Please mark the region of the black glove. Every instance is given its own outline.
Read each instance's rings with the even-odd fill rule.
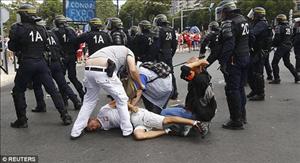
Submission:
[[[205,58],[205,54],[204,53],[200,53],[198,58],[200,59],[204,59]]]
[[[180,77],[185,80],[186,80],[186,79],[190,74],[191,68],[185,65],[181,66],[181,73]]]
[[[220,67],[221,72],[225,75],[228,75],[227,69],[227,65],[226,64],[222,64]]]

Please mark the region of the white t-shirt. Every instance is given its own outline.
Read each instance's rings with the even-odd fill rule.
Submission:
[[[97,118],[100,122],[102,126],[101,129],[106,130],[108,130],[112,128],[119,128],[120,126],[120,118],[117,109],[115,108],[110,107],[109,104],[107,104],[102,107],[101,107],[97,116]]]
[[[111,46],[105,47],[95,52],[90,58],[97,58],[99,57],[108,58],[114,62],[116,66],[116,71],[118,71],[119,70],[121,66],[125,65],[127,61],[127,56],[129,55],[133,57],[134,57],[134,53],[129,49],[123,45],[115,45]]]

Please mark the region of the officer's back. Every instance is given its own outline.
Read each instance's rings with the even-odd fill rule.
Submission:
[[[70,55],[74,55],[75,56],[76,51],[78,48],[79,47],[75,46],[74,42],[77,36],[74,29],[71,27],[67,25],[66,18],[62,15],[58,15],[55,19],[55,23],[56,27],[52,29],[54,33],[55,33],[64,52],[66,56]]]
[[[123,25],[122,20],[116,17],[112,17],[107,20],[107,24],[106,28],[110,31],[108,32],[112,40],[112,44],[115,45],[124,45],[126,46],[128,42],[127,37],[127,36],[123,30]]]
[[[287,21],[281,21],[283,22],[279,22],[277,26],[275,28],[275,36],[273,42],[273,46],[279,48],[285,48],[290,49],[292,46],[291,38],[292,32],[290,27]],[[281,14],[276,17],[280,18],[281,16],[283,17],[286,15]]]
[[[91,31],[84,33],[77,37],[76,42],[76,44],[86,42],[88,46],[89,54],[90,56],[96,52],[98,50],[103,48],[104,47],[111,45],[111,40],[107,32],[105,32],[102,30],[103,26],[101,20],[98,18],[94,18],[89,21],[90,28],[91,26]]]

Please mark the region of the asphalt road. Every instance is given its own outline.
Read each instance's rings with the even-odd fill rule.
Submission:
[[[165,136],[151,140],[141,141],[135,141],[132,137],[122,138],[120,130],[102,131],[95,133],[89,133],[74,142],[69,139],[70,132],[72,125],[66,127],[61,125],[61,121],[57,112],[50,98],[46,96],[47,108],[47,113],[38,114],[30,111],[35,105],[35,101],[33,91],[27,91],[26,95],[28,108],[29,128],[25,129],[14,129],[9,126],[10,122],[14,121],[16,117],[13,102],[10,94],[13,84],[1,87],[1,155],[38,155],[39,162],[53,163],[66,162],[74,163],[81,162],[105,162],[120,163],[149,162],[157,163],[161,162],[196,163],[204,162],[217,163],[300,163],[300,132],[299,128],[300,124],[300,84],[294,84],[292,76],[281,62],[281,73],[282,83],[279,85],[272,85],[266,84],[266,100],[263,102],[247,102],[248,122],[243,131],[233,131],[222,129],[221,126],[229,117],[227,105],[224,93],[224,81],[222,75],[217,69],[219,63],[216,63],[208,69],[213,77],[212,81],[218,104],[218,111],[215,118],[213,119],[210,133],[205,139],[201,139],[198,135],[194,135],[187,137],[177,137]],[[186,87],[187,83],[179,78],[179,67],[175,68],[177,78],[177,82],[180,94],[179,96],[183,103],[186,92]],[[194,55],[197,55],[196,51],[191,53],[178,53],[174,60],[174,64],[179,63]],[[108,100],[104,97],[105,93],[102,91],[100,96],[99,105],[105,104]],[[78,111],[74,111],[71,106],[68,109],[75,120]],[[83,67],[79,65],[78,70],[79,78],[82,79],[83,73]],[[294,65],[294,55],[292,54],[291,59]],[[246,88],[248,93],[250,88]]]

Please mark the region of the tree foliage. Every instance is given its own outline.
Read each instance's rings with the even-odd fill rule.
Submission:
[[[116,11],[116,7],[113,3],[113,0],[96,0],[96,16],[104,21],[108,18],[111,17],[112,17],[117,15]]]
[[[40,16],[45,20],[46,20],[47,25],[52,25],[52,23],[56,15],[64,14],[63,13],[63,5],[61,1],[59,0],[44,0],[44,2],[40,5],[38,15]]]
[[[147,20],[152,21],[154,17],[158,14],[168,14],[170,8],[171,0],[146,0],[148,1],[142,0],[127,0],[125,4],[121,7],[120,13],[120,17],[122,20],[125,27],[128,28],[132,25],[137,25],[139,21],[143,20]]]

